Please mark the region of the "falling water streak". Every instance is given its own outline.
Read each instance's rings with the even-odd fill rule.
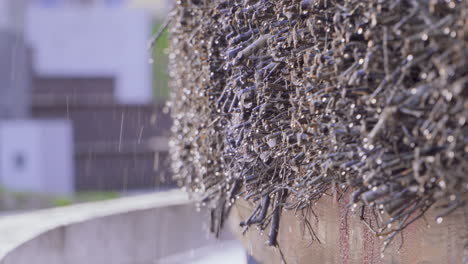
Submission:
[[[137,142],[140,143],[141,143],[142,135],[144,127],[145,126],[141,126],[140,132],[138,138]]]
[[[123,133],[123,129],[124,117],[124,113],[122,113],[120,128],[119,140],[118,151],[119,152],[121,152],[122,139]]]
[[[69,106],[69,97],[67,94],[66,99],[66,109],[67,119],[71,118],[70,117]]]
[[[159,152],[156,152],[154,156],[154,162],[153,167],[154,171],[158,171],[159,169],[160,159]]]

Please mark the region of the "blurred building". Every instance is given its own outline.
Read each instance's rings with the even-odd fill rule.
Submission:
[[[99,77],[113,78],[115,87],[114,94],[117,101],[123,103],[148,103],[152,101],[153,97],[151,82],[152,78],[151,65],[149,65],[150,53],[147,49],[147,44],[152,32],[152,19],[149,13],[141,9],[132,9],[118,4],[122,0],[101,0],[97,1],[67,0],[34,0],[38,2],[28,9],[25,31],[28,42],[34,47],[34,70],[40,77],[57,76],[67,77],[72,76]]]
[[[24,35],[25,13],[27,2],[22,0],[0,0],[0,180],[0,184],[8,189],[20,191],[30,191],[63,194],[68,194],[74,191],[73,180],[72,135],[70,122],[64,119],[50,120],[34,120],[30,119],[32,107],[31,98],[33,81],[32,56],[31,46],[26,41]]]
[[[173,0],[30,0],[36,5],[46,7],[51,7],[78,6],[98,7],[100,6],[111,7],[128,7],[135,8],[144,9],[151,13],[155,19],[159,19],[163,18],[167,16],[172,6]]]
[[[162,106],[153,105],[152,72],[147,44],[152,32],[152,14],[140,9],[128,8],[128,1],[118,0],[31,0],[27,6],[26,0],[0,0],[0,62],[7,65],[0,65],[0,170],[1,184],[20,190],[67,193],[77,190],[113,190],[150,189],[160,186],[168,176],[165,160],[167,144],[165,137],[171,121],[162,111]],[[61,185],[57,183],[57,177],[69,182]],[[14,143],[19,141],[30,142],[24,144]]]

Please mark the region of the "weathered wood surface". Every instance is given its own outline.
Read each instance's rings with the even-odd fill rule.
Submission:
[[[435,213],[431,212],[408,227],[401,235],[398,235],[382,256],[381,251],[383,241],[374,235],[361,220],[358,213],[347,212],[347,202],[345,198],[339,202],[328,196],[324,196],[314,207],[314,211],[320,220],[318,222],[310,211],[307,216],[320,241],[311,243],[311,236],[305,230],[301,220],[302,214],[283,210],[280,224],[278,242],[282,252],[288,264],[295,263],[361,263],[365,264],[378,263],[397,263],[420,264],[463,263],[468,260],[468,252],[464,248],[468,240],[468,207],[462,208],[443,220],[442,224],[437,224],[434,218]],[[234,206],[229,219],[230,228],[243,243],[247,250],[261,263],[281,263],[281,256],[279,250],[265,245],[268,238],[268,228],[264,234],[254,228],[249,229],[243,236],[239,222],[247,218],[253,206],[244,200],[238,200]]]

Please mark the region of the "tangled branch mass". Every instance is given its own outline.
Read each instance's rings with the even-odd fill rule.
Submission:
[[[438,223],[448,214],[466,205],[468,187],[468,45],[468,1],[436,1],[402,0],[398,1],[358,0],[301,0],[270,1],[266,0],[180,0],[176,5],[171,24],[172,48],[170,69],[172,92],[170,105],[174,121],[171,145],[173,170],[178,180],[201,205],[211,209],[211,231],[218,233],[235,199],[246,199],[255,205],[251,216],[240,224],[245,228],[255,225],[262,229],[269,229],[269,243],[275,246],[278,223],[283,210],[301,210],[310,207],[325,194],[351,195],[349,208],[364,209],[388,216],[368,223],[370,229],[389,243],[395,235],[424,214],[432,206],[438,211]]]

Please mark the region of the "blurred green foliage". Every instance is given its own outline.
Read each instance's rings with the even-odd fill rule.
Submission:
[[[56,207],[60,207],[72,205],[73,203],[73,201],[71,199],[63,197],[58,197],[60,198],[55,198],[52,202],[52,206]]]
[[[53,206],[58,207],[66,206],[78,203],[89,202],[101,201],[119,198],[120,197],[119,193],[115,192],[107,191],[87,191],[85,192],[77,192],[73,198],[65,197],[55,197],[53,200]]]
[[[169,95],[169,89],[168,85],[169,77],[167,72],[168,66],[168,57],[169,39],[168,32],[169,31],[165,30],[155,44],[152,52],[153,74],[153,87],[154,97],[157,103],[166,100]],[[156,34],[159,30],[159,29],[163,24],[158,22],[153,25],[153,34]]]
[[[75,197],[75,201],[78,202],[89,202],[106,200],[113,199],[120,197],[119,193],[110,191],[95,191],[93,192],[78,192]]]
[[[0,211],[30,210],[53,207],[62,207],[78,203],[100,201],[118,198],[122,196],[118,192],[106,191],[92,191],[78,192],[73,196],[60,196],[42,193],[9,190],[3,186],[0,186]]]

